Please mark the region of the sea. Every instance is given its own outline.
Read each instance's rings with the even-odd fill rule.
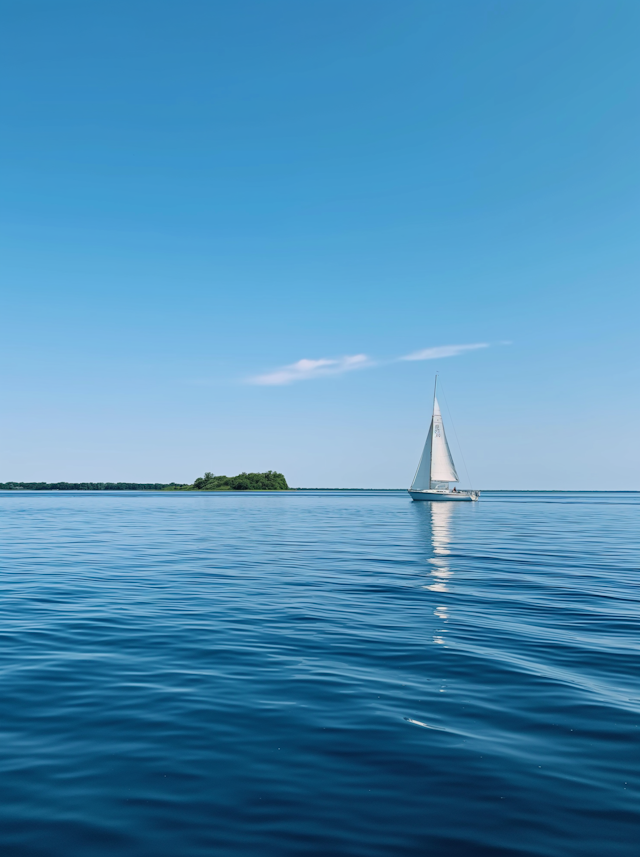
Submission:
[[[6,857],[210,857],[214,855],[394,857],[490,857],[636,857],[640,852],[640,493],[484,492],[477,503],[412,502],[405,491],[300,491],[287,493],[15,492],[0,493],[0,853]]]

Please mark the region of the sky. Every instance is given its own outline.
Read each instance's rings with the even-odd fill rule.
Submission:
[[[640,52],[640,5],[634,0],[441,0],[346,0],[198,2],[0,0],[0,327],[0,480],[191,482],[199,474],[278,470],[296,487],[409,487],[430,422],[434,375],[440,373],[444,419],[464,485],[488,489],[640,489]]]

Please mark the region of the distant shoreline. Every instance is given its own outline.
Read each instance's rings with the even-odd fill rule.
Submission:
[[[35,492],[41,493],[84,492],[90,493],[147,492],[188,493],[192,494],[215,493],[237,494],[248,493],[267,493],[278,494],[302,492],[339,492],[364,493],[371,492],[384,493],[407,492],[407,488],[310,488],[306,487],[279,489],[264,488],[234,489],[227,488],[199,489],[172,484],[149,487],[145,484],[125,483],[128,487],[116,487],[116,484],[103,483],[109,487],[80,487],[72,483],[67,483],[68,487],[25,487],[9,483],[0,484],[0,493]],[[517,489],[478,489],[485,494],[512,493],[543,494],[586,493],[639,493],[640,489]],[[101,483],[93,483],[97,486]]]

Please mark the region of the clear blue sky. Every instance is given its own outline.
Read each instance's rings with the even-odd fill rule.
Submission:
[[[407,487],[428,429],[434,371],[440,372],[473,483],[481,488],[640,488],[640,165],[640,4],[635,1],[389,2],[369,0],[90,3],[3,0],[0,34],[1,105],[0,176],[2,375],[0,479],[190,481],[205,470],[231,475],[243,470],[280,469],[294,486]],[[434,358],[429,348],[485,345]],[[427,359],[398,359],[425,350]]]

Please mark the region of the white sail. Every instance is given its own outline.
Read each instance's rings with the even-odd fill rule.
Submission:
[[[432,488],[432,482],[455,482],[459,480],[447,441],[438,401],[434,397],[434,407],[432,421],[417,471],[410,490],[427,490]]]
[[[412,490],[426,490],[430,488],[431,476],[431,454],[433,427],[433,421],[432,421],[417,471],[411,487]]]
[[[431,481],[457,482],[459,480],[447,441],[444,429],[442,418],[437,400],[434,397],[434,410],[432,424],[431,469],[430,477]]]

